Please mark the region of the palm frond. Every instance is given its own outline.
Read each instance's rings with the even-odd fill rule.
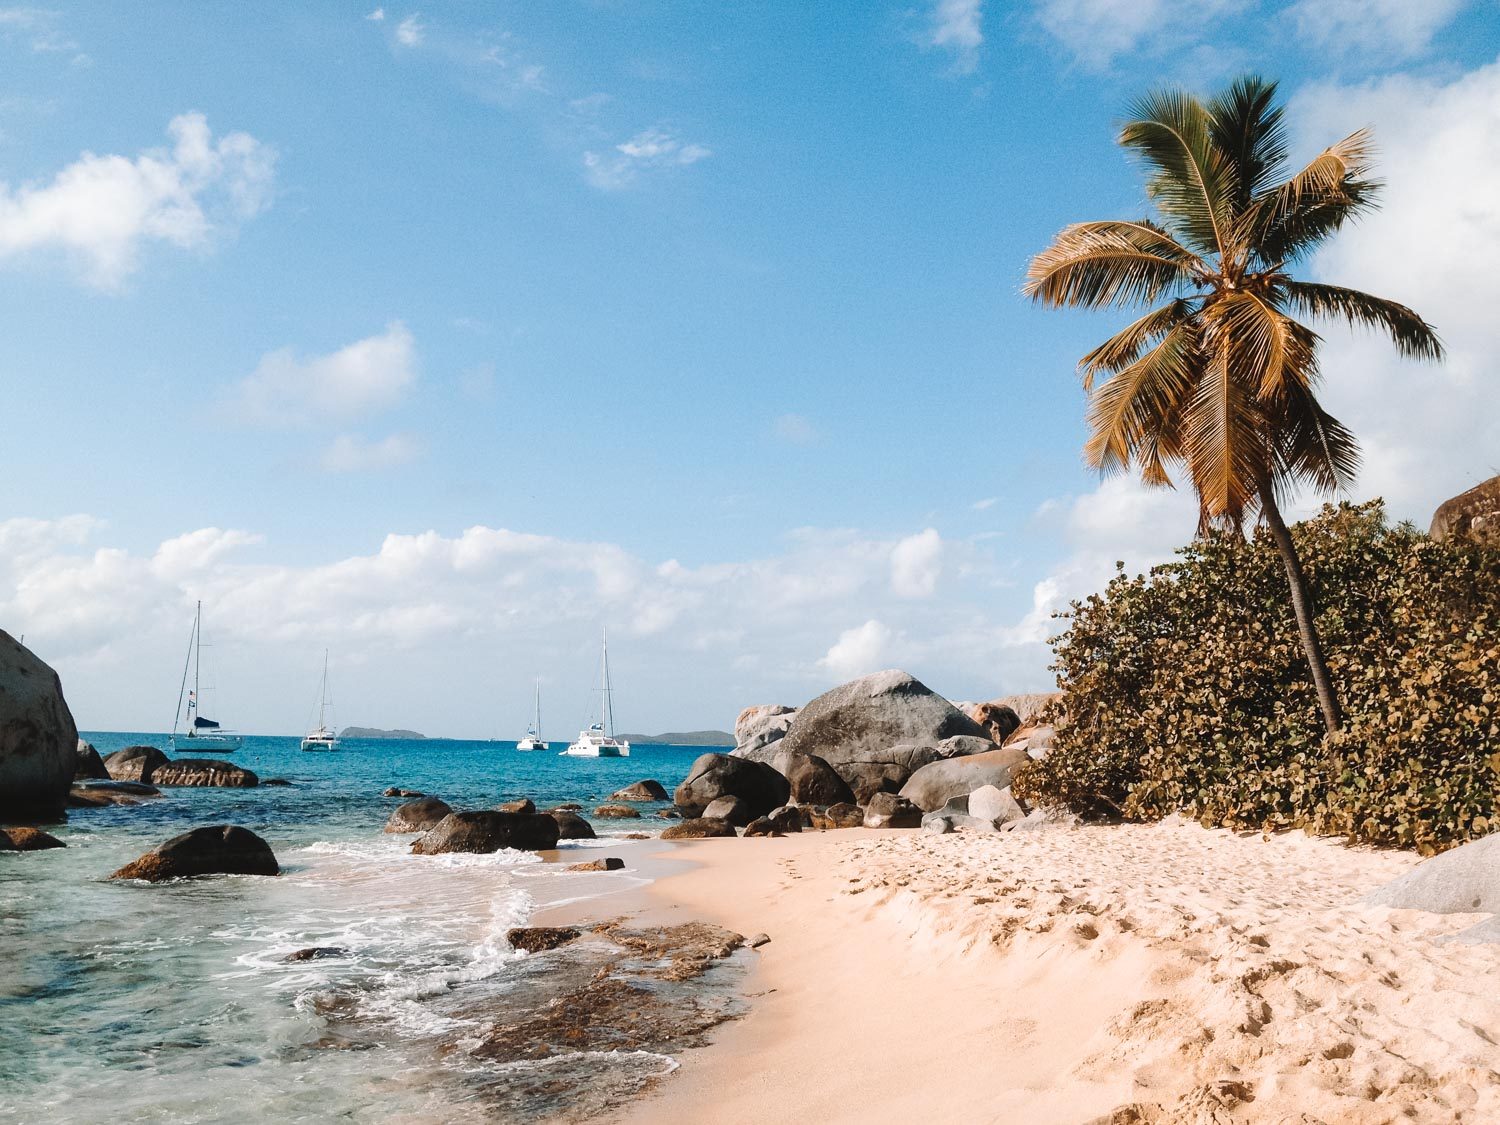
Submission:
[[[1232,255],[1234,171],[1229,162],[1213,143],[1208,113],[1196,97],[1180,90],[1161,90],[1147,95],[1132,107],[1133,118],[1120,129],[1119,144],[1131,150],[1153,170],[1148,179],[1148,193],[1172,230],[1181,240],[1201,253],[1225,259]]]
[[[1059,233],[1052,245],[1032,259],[1022,292],[1039,302],[1055,306],[1099,307],[1154,302],[1164,294],[1191,284],[1196,273],[1204,269],[1203,262],[1156,225],[1144,221],[1072,224]]]
[[[1116,373],[1135,363],[1149,346],[1153,345],[1176,326],[1191,318],[1195,310],[1194,302],[1184,298],[1178,298],[1144,315],[1084,356],[1079,365],[1085,391],[1092,391],[1097,375],[1101,373]]]
[[[1242,234],[1268,265],[1302,256],[1354,218],[1372,208],[1382,185],[1366,177],[1375,153],[1371,132],[1361,129],[1328,148],[1285,182],[1264,189],[1242,216]]]
[[[1283,414],[1277,458],[1279,466],[1278,479],[1309,486],[1323,494],[1347,492],[1356,479],[1360,462],[1359,445],[1351,431],[1323,409],[1312,393],[1304,391],[1292,391]]]
[[[1240,523],[1247,508],[1252,505],[1259,482],[1270,473],[1267,421],[1253,395],[1235,376],[1235,362],[1224,346],[1205,346],[1206,360],[1183,419],[1185,459],[1201,504],[1210,518]]]
[[[1084,449],[1085,459],[1092,467],[1107,471],[1121,471],[1144,459],[1143,469],[1151,483],[1160,483],[1153,478],[1166,472],[1159,468],[1164,457],[1177,457],[1181,447],[1170,420],[1180,416],[1183,402],[1191,396],[1198,353],[1197,334],[1190,322],[1181,322],[1140,358],[1096,388],[1090,396],[1088,412],[1090,435]]]
[[[1285,395],[1289,386],[1309,388],[1316,371],[1315,355],[1318,337],[1309,329],[1277,309],[1259,293],[1233,289],[1206,303],[1203,314],[1207,346],[1211,349],[1221,348],[1229,358],[1232,376],[1264,405],[1274,403]]]
[[[1440,360],[1444,353],[1443,344],[1433,328],[1409,307],[1356,290],[1338,286],[1287,279],[1279,284],[1287,302],[1306,315],[1344,320],[1353,327],[1383,330],[1389,334],[1399,353],[1410,358]]]
[[[1283,174],[1288,152],[1288,140],[1283,108],[1274,102],[1279,84],[1248,74],[1234,81],[1229,88],[1209,100],[1206,106],[1213,143],[1228,159],[1234,174],[1234,192],[1236,211],[1243,211]]]

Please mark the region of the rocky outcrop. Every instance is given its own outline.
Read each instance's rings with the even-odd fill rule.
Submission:
[[[710,802],[704,809],[701,815],[705,818],[726,820],[736,827],[744,827],[756,818],[747,803],[738,797],[728,796],[717,798]]]
[[[660,838],[665,840],[706,838],[713,837],[735,837],[735,827],[725,820],[704,818],[690,818],[675,824],[663,831]]]
[[[596,808],[593,814],[596,818],[607,819],[632,819],[641,817],[640,811],[628,805],[618,804],[606,804]]]
[[[674,793],[675,804],[688,816],[698,816],[714,799],[734,795],[746,803],[752,817],[764,814],[785,803],[790,796],[790,786],[785,777],[765,763],[718,753],[707,753],[695,760],[687,776]]]
[[[1453,538],[1465,538],[1484,543],[1500,546],[1500,476],[1495,476],[1441,504],[1436,511],[1430,526],[1431,538],[1441,541]]]
[[[625,867],[624,860],[618,857],[606,857],[597,860],[572,864],[567,867],[568,872],[602,872],[620,870]]]
[[[425,796],[424,792],[397,787],[389,787],[383,791],[381,795],[385,797],[392,797],[412,799],[416,799]]]
[[[992,785],[984,785],[968,794],[968,809],[969,815],[998,827],[1026,818],[1027,811],[1015,798],[1009,788],[1002,789]]]
[[[1055,728],[1051,725],[1022,726],[1006,741],[1005,745],[1024,751],[1031,758],[1035,760],[1043,758],[1052,748],[1055,742]]]
[[[520,927],[507,930],[507,941],[513,948],[530,953],[534,953],[556,948],[575,940],[581,936],[581,931],[571,927]]]
[[[0,817],[17,820],[53,820],[62,817],[76,766],[78,735],[56,672],[8,634],[0,630]]]
[[[914,771],[909,767],[894,763],[863,762],[843,765],[838,771],[850,787],[853,796],[850,803],[861,804],[867,803],[875,794],[882,792],[898,793]]]
[[[422,797],[403,804],[392,811],[384,827],[385,833],[412,833],[425,832],[434,827],[453,811],[447,803],[435,797]]]
[[[991,700],[986,704],[977,704],[976,708],[988,706],[1007,708],[1016,715],[1021,726],[1035,725],[1045,710],[1061,698],[1061,692],[1041,692],[1010,695]]]
[[[169,761],[168,756],[157,747],[141,745],[136,745],[114,752],[103,759],[108,776],[114,780],[149,784],[153,782],[154,771]]]
[[[520,813],[531,814],[536,812],[536,806],[528,797],[515,800],[504,802],[496,806],[497,811],[512,813]]]
[[[900,791],[901,795],[925,811],[936,811],[954,797],[965,796],[988,784],[1000,790],[1009,786],[1012,774],[1020,765],[1030,761],[1026,753],[1013,747],[1001,747],[985,753],[951,758],[931,763],[914,772]]]
[[[782,705],[758,705],[743,709],[736,722],[734,755],[742,757],[752,756],[782,739],[790,728],[791,724],[797,713],[797,709]]]
[[[804,826],[800,808],[788,806],[778,810],[768,816],[757,818],[746,825],[744,833],[745,837],[762,836],[779,836],[791,833],[800,833]]]
[[[919,828],[922,820],[922,810],[905,798],[887,793],[880,793],[874,797],[866,808],[862,826],[869,828]]]
[[[787,778],[791,792],[790,799],[798,804],[815,805],[828,805],[854,801],[855,795],[850,786],[828,762],[814,755],[783,752],[777,754],[772,766]]]
[[[182,758],[170,760],[156,767],[151,776],[151,783],[158,786],[251,788],[259,784],[259,777],[253,772],[218,759],[202,759]]]
[[[809,828],[813,827],[812,809],[819,806],[795,804],[788,804],[767,814],[768,818],[775,821],[785,817],[795,818],[801,828]]]
[[[865,809],[855,804],[847,803],[831,806],[825,809],[815,808],[811,810],[812,827],[821,830],[839,829],[861,827],[864,821]]]
[[[491,811],[451,812],[411,845],[413,854],[430,855],[453,853],[487,854],[506,848],[537,851],[555,848],[560,836],[558,822],[548,814],[518,814]]]
[[[990,739],[996,744],[1001,744],[1017,729],[1021,726],[1021,720],[1014,710],[1008,706],[992,702],[979,703],[969,712],[971,716],[987,733]]]
[[[134,879],[155,882],[171,879],[215,874],[278,875],[281,869],[268,843],[250,830],[235,825],[216,825],[197,828],[171,839],[112,874],[111,879]]]
[[[655,779],[644,779],[611,794],[609,800],[617,802],[652,802],[669,800],[670,796],[664,787]]]
[[[0,850],[37,851],[63,848],[67,846],[60,840],[48,833],[31,827],[15,827],[13,828],[0,828]]]
[[[596,839],[597,835],[588,820],[572,811],[559,808],[547,811],[546,815],[551,817],[559,828],[559,839]]]
[[[77,742],[73,780],[108,780],[110,776],[101,757],[93,745],[81,738]]]

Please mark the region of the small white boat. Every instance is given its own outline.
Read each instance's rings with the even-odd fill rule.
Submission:
[[[609,671],[606,634],[603,640],[601,654],[601,721],[580,732],[578,739],[561,752],[560,756],[599,758],[606,757],[614,758],[631,756],[629,742],[617,740],[614,736],[614,720],[612,706],[612,690]]]
[[[535,705],[534,720],[527,730],[525,737],[517,742],[516,747],[517,751],[546,751],[550,749],[549,744],[542,738],[541,731],[539,692],[539,683],[535,691]]]
[[[319,709],[317,725],[309,731],[301,741],[300,748],[304,751],[334,751],[339,749],[340,743],[334,728],[328,721],[328,713],[332,705],[328,685],[328,653],[325,648],[325,663],[319,691]]]
[[[202,656],[201,623],[201,599],[197,604],[179,696],[169,745],[174,752],[189,754],[224,754],[236,752],[242,746],[242,737],[222,728],[220,723],[204,716],[199,707]],[[185,687],[189,670],[193,673],[194,687],[190,690]],[[185,715],[183,709],[184,694],[187,702]],[[186,728],[179,732],[179,719]]]

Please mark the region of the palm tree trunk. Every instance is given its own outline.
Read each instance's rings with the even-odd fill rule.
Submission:
[[[1292,604],[1300,636],[1328,733],[1337,733],[1342,727],[1342,713],[1315,623],[1315,606],[1294,543],[1277,505],[1271,488],[1267,484],[1260,489],[1261,506],[1287,574]]]

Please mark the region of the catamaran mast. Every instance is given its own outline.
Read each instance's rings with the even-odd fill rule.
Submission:
[[[539,689],[539,681],[534,685],[535,697],[534,732],[539,741],[542,737],[540,714]]]
[[[190,732],[196,732],[196,713],[201,702],[200,666],[201,662],[201,600],[196,602],[195,625],[195,642],[193,646],[194,656],[194,677],[195,687],[190,700],[190,711],[194,712],[193,719],[190,723]]]
[[[607,651],[607,628],[603,635],[601,654],[601,677],[603,700],[603,711],[602,718],[608,735],[613,739],[614,735],[612,704],[612,700]]]
[[[326,711],[328,703],[328,670],[329,652],[325,648],[325,665],[323,673],[320,695],[319,730],[326,730]]]

